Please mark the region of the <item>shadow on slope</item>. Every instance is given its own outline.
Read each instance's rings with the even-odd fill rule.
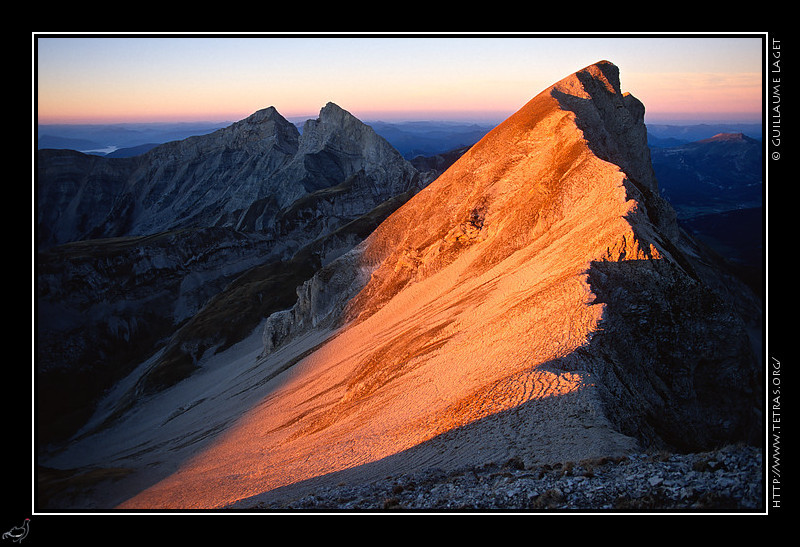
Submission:
[[[593,261],[587,275],[596,300],[588,305],[604,305],[604,312],[600,327],[587,343],[567,356],[534,366],[516,376],[547,370],[556,377],[579,376],[581,386],[574,391],[530,398],[521,404],[440,434],[421,444],[382,459],[305,480],[241,500],[227,508],[269,509],[329,487],[361,485],[381,478],[438,470],[449,472],[512,460],[522,461],[526,467],[621,455],[635,451],[669,450],[679,452],[699,452],[738,442],[758,445],[764,434],[760,417],[762,379],[742,324],[722,297],[686,273],[677,265],[665,260],[628,260],[619,262]],[[473,398],[452,402],[455,413],[461,404],[485,404],[481,399],[492,392],[492,386],[486,386]],[[508,377],[500,381],[508,384],[520,379]]]
[[[588,384],[577,391],[530,400],[514,408],[499,412],[440,434],[418,445],[379,460],[304,480],[241,500],[225,509],[266,509],[296,500],[324,489],[340,486],[360,486],[388,477],[436,472],[451,472],[511,461],[518,461],[527,468],[542,465],[610,456],[620,456],[639,449],[636,441],[615,431],[597,410],[597,388]]]
[[[577,368],[590,371],[604,387],[605,407],[611,420],[623,433],[637,437],[645,446],[664,447],[682,451],[708,450],[733,441],[758,442],[761,438],[762,376],[745,323],[724,296],[687,272],[682,264],[666,260],[630,260],[619,262],[594,262],[589,270],[588,280],[596,297],[595,303],[604,303],[605,311],[601,327],[588,348],[581,348],[555,365],[566,370]]]
[[[584,345],[564,357],[528,367],[514,375],[487,383],[459,401],[450,401],[445,422],[455,422],[453,413],[472,414],[474,406],[508,408],[504,401],[492,400],[497,385],[516,385],[521,404],[447,431],[437,430],[437,415],[418,425],[429,430],[433,436],[419,445],[380,460],[306,480],[299,468],[296,484],[264,492],[241,503],[250,507],[291,495],[296,496],[339,483],[363,483],[382,476],[413,473],[430,469],[452,470],[520,458],[526,466],[616,455],[636,450],[665,448],[680,451],[698,451],[742,440],[752,443],[759,439],[760,380],[742,324],[722,298],[683,271],[678,265],[667,260],[630,260],[619,262],[593,262],[588,270],[588,281],[597,300],[586,305],[605,307],[599,328]],[[171,473],[163,466],[150,469],[96,468],[75,470],[40,486],[39,499],[56,506],[64,502],[66,493],[96,504],[134,495]],[[253,403],[235,413],[244,417],[250,409],[263,404],[281,384],[286,368],[258,386]],[[193,451],[212,445],[228,428],[209,423],[192,433]],[[541,385],[531,390],[529,379],[579,377],[579,387],[567,393]],[[177,437],[152,448],[157,451],[185,442]],[[397,376],[384,381],[382,389],[390,389]],[[356,450],[349,464],[364,461]],[[182,411],[187,418],[196,410],[192,406]],[[236,425],[234,414],[223,426]],[[179,469],[182,463],[174,460],[169,467]],[[104,481],[96,483],[85,482],[87,477]],[[175,401],[176,408],[186,401]]]
[[[385,476],[414,473],[432,469],[455,470],[519,458],[527,466],[617,455],[635,450],[671,450],[681,452],[707,451],[732,442],[758,443],[763,436],[760,416],[762,379],[743,324],[724,299],[670,260],[593,261],[587,273],[596,300],[590,304],[605,306],[600,328],[588,342],[567,356],[534,366],[527,373],[546,369],[557,375],[579,375],[582,387],[572,392],[530,399],[516,406],[438,435],[417,446],[377,461],[307,480],[244,500],[235,507],[268,507],[270,503],[311,494],[316,489],[341,484],[362,484]],[[484,404],[477,396],[461,404]],[[492,393],[491,385],[483,393]]]

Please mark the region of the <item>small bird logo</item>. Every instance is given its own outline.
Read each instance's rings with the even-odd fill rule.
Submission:
[[[29,525],[30,519],[26,518],[22,526],[18,527],[14,527],[10,530],[2,534],[2,539],[10,539],[15,542],[20,543],[27,536],[29,529]]]

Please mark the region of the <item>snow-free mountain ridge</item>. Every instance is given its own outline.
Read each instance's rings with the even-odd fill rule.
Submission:
[[[307,121],[302,134],[271,107],[210,134],[167,143],[134,158],[103,158],[66,150],[39,150],[37,165],[37,375],[43,438],[71,433],[86,417],[97,397],[136,365],[161,350],[161,354],[131,396],[163,388],[191,373],[205,350],[226,348],[246,335],[269,313],[292,305],[296,287],[322,266],[360,242],[381,220],[434,176],[416,169],[373,130],[333,103],[321,109],[319,119]]]
[[[201,357],[193,375],[134,404],[109,427],[93,430],[43,464],[54,467],[125,469],[126,478],[102,485],[81,503],[125,509],[189,509],[255,506],[259,502],[313,492],[314,486],[361,481],[428,468],[452,469],[514,459],[528,465],[619,455],[642,449],[700,450],[727,442],[754,440],[760,423],[759,366],[753,346],[758,311],[745,296],[732,306],[729,296],[749,294],[713,268],[676,223],[674,210],[660,197],[647,146],[643,104],[622,91],[617,66],[603,60],[570,75],[546,89],[475,144],[445,172],[389,215],[360,244],[327,262],[299,286],[295,305],[264,318],[263,331],[220,353]],[[112,393],[90,422],[101,423],[115,408]],[[135,372],[118,389],[136,381]]]

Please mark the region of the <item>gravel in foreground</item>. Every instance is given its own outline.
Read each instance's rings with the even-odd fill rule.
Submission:
[[[553,512],[560,511],[613,512],[698,512],[703,513],[764,512],[764,495],[762,450],[750,446],[736,445],[709,452],[685,454],[664,453],[631,455],[619,458],[606,458],[528,468],[515,460],[447,473],[435,471],[387,478],[358,486],[338,485],[290,502],[262,504],[252,508],[263,511],[280,511],[481,512]]]

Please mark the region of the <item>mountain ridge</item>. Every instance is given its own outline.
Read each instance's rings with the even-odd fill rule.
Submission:
[[[702,139],[697,142],[714,142],[737,141],[749,140],[755,142],[757,141],[745,135],[741,132],[730,133],[729,131],[724,133],[718,133],[706,139]]]
[[[103,158],[72,151],[39,150],[37,158],[37,363],[40,409],[45,417],[40,433],[63,433],[86,419],[92,401],[122,375],[160,349],[162,356],[136,390],[156,391],[192,373],[201,355],[212,348],[225,349],[256,326],[262,315],[290,305],[295,288],[326,263],[353,246],[391,210],[425,184],[433,171],[418,171],[369,128],[332,102],[320,111],[320,123],[310,122],[304,136],[272,107],[262,109],[243,120],[209,134],[163,144],[140,156],[120,159]],[[223,320],[219,327],[210,329],[207,317],[223,318],[237,310],[239,321]],[[264,278],[253,282],[252,268],[259,268]]]
[[[478,142],[444,173],[385,219],[363,242],[331,262],[302,286],[294,309],[271,316],[264,331],[264,349],[247,375],[268,374],[255,384],[235,383],[213,396],[231,399],[233,390],[248,391],[256,404],[236,421],[215,422],[226,431],[152,485],[121,504],[120,508],[215,508],[246,500],[252,503],[305,480],[317,483],[347,470],[353,480],[368,480],[390,467],[398,473],[421,466],[450,468],[518,457],[526,466],[670,446],[689,451],[733,439],[750,440],[758,426],[758,368],[743,320],[714,287],[724,285],[676,222],[673,210],[660,198],[649,160],[641,102],[621,92],[617,67],[604,61],[582,69],[548,88]],[[165,442],[160,454],[181,452],[175,442],[154,435],[141,447]],[[169,426],[209,415],[185,409]],[[120,461],[142,466],[145,460],[120,454]]]
[[[89,190],[48,184],[39,186],[37,230],[45,238],[60,237],[52,242],[42,241],[39,245],[91,238],[146,235],[185,227],[216,226],[263,228],[272,213],[269,203],[276,209],[285,208],[305,194],[339,182],[363,169],[375,178],[374,198],[398,193],[395,188],[382,188],[392,184],[409,187],[416,172],[374,131],[334,104],[330,103],[320,111],[320,120],[308,120],[303,135],[272,107],[265,108],[238,122],[208,134],[164,143],[139,156],[119,159],[85,157],[89,172],[81,183],[86,185],[101,177],[108,188],[100,195],[109,196],[84,208],[73,196],[88,197]],[[332,164],[335,170],[326,169],[326,148],[333,139],[339,123],[355,144],[345,151],[358,163],[358,146],[366,153],[363,165]],[[58,170],[63,157],[77,157],[75,152],[45,150],[39,152],[38,178],[44,182],[65,177]],[[379,164],[393,154],[397,156],[391,160],[404,167],[389,180]],[[103,172],[92,174],[91,168],[118,167],[119,173],[113,179]],[[269,187],[261,187],[258,180],[271,180]]]

